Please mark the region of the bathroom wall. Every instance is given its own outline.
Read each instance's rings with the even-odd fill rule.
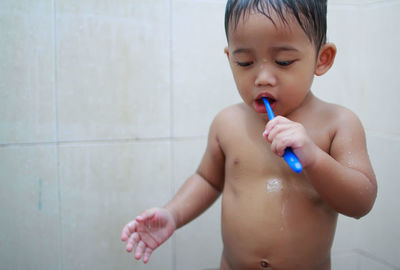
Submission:
[[[184,181],[196,168],[203,153],[209,125],[214,115],[225,106],[240,101],[223,50],[226,43],[223,26],[225,0],[83,0],[2,0],[0,4],[0,253],[1,269],[135,269],[196,270],[218,266],[222,248],[219,225],[220,200],[199,218],[180,230],[154,253],[148,265],[136,262],[119,240],[122,226],[144,209],[165,204]],[[398,31],[400,27],[400,0],[330,0],[328,12],[328,38],[338,46],[336,63],[329,73],[315,79],[313,90],[320,98],[349,107],[359,115],[366,129],[369,151],[379,184],[378,198],[371,213],[359,220],[340,216],[333,251],[333,269],[400,269],[400,224],[398,191],[400,186],[397,175],[397,157],[400,150],[399,92],[397,86],[400,38]]]

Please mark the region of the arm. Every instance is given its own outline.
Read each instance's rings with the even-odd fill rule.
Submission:
[[[135,258],[139,261],[142,257],[144,264],[148,262],[153,251],[167,240],[173,234],[176,229],[181,227],[195,218],[208,208],[218,197],[222,191],[224,180],[224,166],[225,158],[218,141],[217,134],[217,121],[214,121],[210,129],[207,148],[199,167],[196,173],[187,180],[174,197],[164,208],[154,208],[143,211],[140,215],[126,225],[122,231],[121,240],[126,242],[126,249],[129,253],[135,250]]]
[[[174,197],[165,207],[171,213],[174,218],[176,225],[177,229],[185,225],[197,217],[207,209],[220,195],[220,191],[216,189],[204,178],[198,173],[196,173],[187,180]]]
[[[218,124],[218,116],[212,124],[210,129],[207,148],[199,167],[196,173],[188,179],[185,183],[179,190],[175,196],[165,207],[167,209],[173,214],[178,229],[198,216],[203,212],[218,198],[222,191],[224,183],[224,175],[225,157],[222,150],[217,136]]]
[[[351,217],[359,218],[365,215],[371,210],[376,198],[377,190],[377,185],[375,176],[368,156],[365,135],[363,128],[359,120],[353,113],[347,111],[339,115],[340,128],[338,128],[331,144],[330,155],[318,149],[315,160],[306,170],[306,174],[313,185],[326,202],[332,206],[336,211]]]
[[[336,116],[337,128],[331,142],[329,154],[320,149],[310,138],[301,124],[293,122],[283,117],[279,117],[268,123],[264,135],[271,144],[272,149],[276,154],[281,155],[286,147],[291,146],[303,165],[305,174],[320,196],[336,211],[345,215],[360,218],[369,212],[373,205],[376,197],[377,187],[375,176],[367,153],[364,131],[359,120],[354,114],[342,108]]]

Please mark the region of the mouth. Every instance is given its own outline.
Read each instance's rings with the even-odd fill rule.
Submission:
[[[265,106],[264,103],[263,99],[262,99],[263,97],[259,98],[254,101],[257,103],[261,106]],[[276,101],[275,99],[270,97],[266,97],[271,106],[272,108],[272,106]]]
[[[270,104],[272,108],[273,105],[276,101],[276,99],[272,96],[268,94],[261,94],[256,98],[255,103],[259,104],[257,105],[265,106],[264,103],[263,98],[266,98]]]
[[[264,101],[261,99],[263,98],[267,98],[270,105],[273,110],[274,106],[275,108],[276,100],[272,95],[268,94],[261,94],[255,99],[254,104],[255,110],[260,113],[265,113],[267,112],[265,106]]]

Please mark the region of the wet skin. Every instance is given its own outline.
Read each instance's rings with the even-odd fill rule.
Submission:
[[[225,181],[222,196],[222,232],[224,244],[224,249],[221,269],[329,269],[330,261],[330,248],[332,244],[337,218],[337,212],[324,202],[307,179],[306,174],[295,174],[283,160],[272,152],[262,135],[266,122],[255,115],[256,113],[243,104],[226,109],[220,116],[220,121],[233,124],[225,124],[224,129],[230,132],[221,132],[218,136],[221,148],[225,155],[226,169]],[[307,130],[314,130],[311,137],[318,146],[325,151],[329,152],[331,127],[320,128],[322,123],[310,115],[306,115],[296,121],[302,121]],[[310,96],[317,107],[322,102]]]

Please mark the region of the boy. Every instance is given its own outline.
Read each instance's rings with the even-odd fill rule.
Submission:
[[[222,194],[222,235],[224,248],[219,269],[278,269],[297,270],[330,269],[330,250],[332,245],[338,213],[358,218],[368,213],[374,204],[377,190],[376,180],[367,153],[364,131],[358,118],[350,111],[342,107],[324,102],[315,97],[310,89],[314,75],[320,76],[329,70],[335,58],[336,48],[332,43],[326,43],[326,0],[283,1],[279,0],[229,0],[226,7],[225,24],[228,46],[225,50],[243,103],[226,108],[216,116],[210,128],[206,151],[196,173],[188,179],[175,196],[164,208],[153,208],[145,211],[125,226],[122,232],[122,240],[127,242],[126,248],[129,253],[135,248],[135,257],[147,263],[153,250],[169,238],[176,229],[184,225],[202,213]],[[286,147],[291,147],[303,165],[303,172],[295,174],[281,158]],[[277,117],[269,121],[262,97],[267,97]]]

